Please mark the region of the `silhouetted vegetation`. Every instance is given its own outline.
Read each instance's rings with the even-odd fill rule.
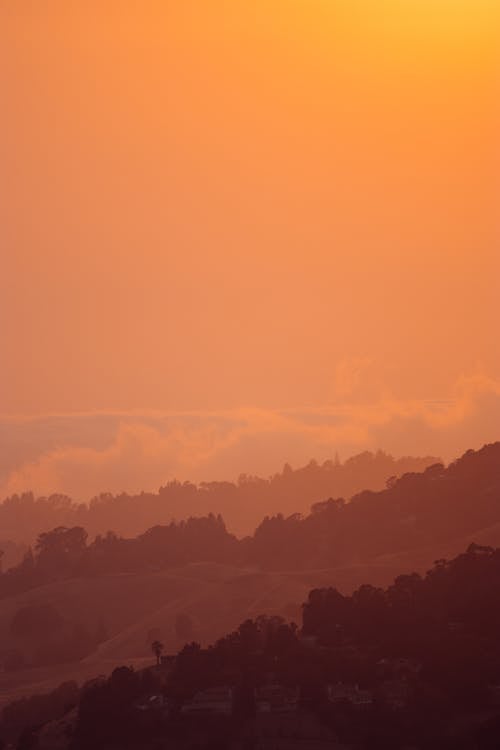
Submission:
[[[342,499],[329,499],[314,504],[308,517],[299,515],[266,517],[257,528],[253,536],[239,540],[227,531],[222,517],[213,515],[155,526],[134,539],[124,539],[110,532],[88,544],[86,531],[80,527],[60,527],[39,536],[34,551],[29,550],[20,565],[0,575],[0,598],[61,578],[163,569],[188,563],[208,561],[243,566],[253,565],[269,569],[302,569],[325,568],[368,560],[377,556],[443,546],[451,540],[461,540],[500,522],[500,442],[476,451],[470,451],[447,468],[440,464],[434,464],[421,473],[408,473],[397,479],[389,479],[387,488],[380,492],[364,491],[347,502]]]
[[[463,750],[467,748],[492,749],[498,747],[500,720],[500,597],[500,550],[472,544],[467,551],[450,561],[438,560],[426,575],[400,575],[387,590],[364,585],[347,597],[330,587],[311,591],[303,609],[302,629],[277,617],[261,617],[246,622],[208,648],[190,642],[175,657],[140,672],[119,666],[110,677],[90,681],[80,690],[78,709],[72,719],[66,747],[72,750],[134,748],[268,748],[266,742],[297,738],[307,747],[307,732],[329,738],[321,747],[337,747],[335,741],[352,750],[368,748]],[[75,687],[67,684],[51,694],[13,703],[3,711],[1,731],[5,740],[20,737],[20,746],[41,747],[39,724],[61,718],[75,702]]]
[[[379,490],[383,488],[388,477],[412,471],[421,471],[437,460],[431,457],[417,458],[407,457],[396,459],[380,450],[376,453],[364,452],[341,463],[338,459],[319,464],[313,460],[305,467],[294,470],[287,464],[282,471],[267,479],[242,474],[237,482],[204,482],[198,485],[188,482],[170,481],[156,493],[125,494],[116,495],[102,494],[92,499],[89,504],[75,502],[63,495],[35,498],[32,493],[10,496],[0,506],[0,526],[3,537],[31,544],[41,532],[57,527],[84,527],[92,538],[109,530],[120,536],[134,536],[159,523],[166,524],[193,516],[205,516],[209,512],[222,515],[233,532],[239,535],[250,534],[266,514],[306,512],[311,504],[331,496],[348,498],[363,489]]]
[[[36,746],[33,736],[37,728],[54,719],[61,717],[77,705],[80,695],[78,685],[71,681],[62,684],[52,692],[44,695],[36,695],[29,698],[23,698],[12,702],[3,708],[1,719],[1,726],[2,736],[6,741],[19,740],[19,746],[24,747],[29,746],[31,739],[31,744]]]
[[[19,566],[10,569],[0,576],[0,598],[39,586],[45,583],[80,576],[91,576],[143,570],[155,570],[191,562],[208,561],[221,562],[238,559],[239,544],[237,539],[228,533],[221,518],[210,515],[205,518],[190,519],[165,526],[154,527],[136,539],[123,539],[110,532],[104,536],[99,536],[90,544],[86,543],[87,533],[80,527],[60,527],[39,536],[34,552],[30,549]]]
[[[447,542],[475,534],[500,522],[500,442],[483,447],[480,451],[469,451],[446,468],[440,463],[432,465],[420,473],[407,473],[399,478],[389,478],[386,489],[380,492],[364,491],[354,496],[348,503],[341,499],[330,499],[313,505],[311,514],[305,518],[295,515],[286,518],[280,515],[265,519],[256,530],[250,548],[249,558],[262,566],[273,567],[325,567],[365,560],[380,555],[386,555],[431,547],[443,547]]]

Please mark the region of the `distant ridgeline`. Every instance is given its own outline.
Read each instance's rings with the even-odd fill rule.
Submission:
[[[0,741],[19,742],[17,748],[65,748],[72,750],[140,749],[157,747],[194,748],[226,750],[243,747],[271,747],[250,742],[261,737],[290,738],[290,744],[273,743],[272,747],[301,747],[342,748],[362,750],[375,747],[394,748],[410,747],[458,750],[469,748],[497,749],[500,732],[500,598],[500,550],[474,545],[451,561],[439,560],[424,577],[414,574],[399,576],[386,590],[365,584],[348,597],[331,588],[312,589],[303,608],[302,628],[279,617],[260,616],[246,621],[208,648],[190,642],[175,656],[161,658],[162,643],[152,642],[152,650],[159,653],[148,668],[137,671],[126,666],[117,667],[109,678],[97,677],[79,689],[74,682],[65,683],[52,693],[15,701],[4,708],[0,725]],[[327,733],[329,741],[319,744],[317,738]]]
[[[295,471],[287,463],[282,472],[266,479],[241,474],[237,483],[225,482],[204,482],[198,485],[188,482],[171,481],[156,493],[142,493],[138,495],[121,494],[116,496],[104,493],[87,503],[77,503],[62,495],[36,498],[30,493],[12,496],[0,504],[0,520],[1,538],[31,544],[40,533],[59,526],[83,526],[92,538],[111,530],[121,536],[136,536],[156,524],[185,519],[191,516],[222,515],[231,531],[239,536],[251,534],[265,515],[281,513],[308,512],[312,504],[330,497],[349,498],[364,489],[381,490],[389,477],[423,470],[438,460],[432,457],[415,458],[407,457],[396,459],[381,451],[376,453],[364,452],[345,461],[327,461],[321,465],[314,461]]]
[[[82,526],[62,527],[40,534],[34,549],[29,551],[19,565],[0,575],[0,596],[4,597],[51,581],[80,576],[159,570],[195,562],[214,562],[242,566],[259,566],[269,570],[327,568],[374,559],[378,556],[429,549],[446,550],[453,540],[462,546],[474,541],[493,543],[498,536],[500,542],[500,442],[469,452],[446,468],[441,464],[432,465],[421,473],[408,473],[388,480],[386,489],[379,492],[363,491],[347,502],[341,499],[330,499],[314,504],[306,518],[299,515],[265,517],[252,536],[240,540],[228,532],[221,516],[214,514],[153,527],[135,538],[122,538],[111,532],[88,543],[87,531]]]

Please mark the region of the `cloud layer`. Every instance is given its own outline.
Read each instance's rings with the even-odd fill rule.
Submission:
[[[369,403],[282,410],[244,408],[221,412],[191,413],[102,413],[0,419],[0,485],[3,497],[29,490],[41,495],[64,493],[83,501],[101,492],[154,490],[171,479],[189,480],[235,479],[240,472],[268,475],[280,469],[285,461],[300,466],[313,457],[321,461],[332,457],[337,450],[343,458],[356,452],[381,448],[397,455],[439,455],[448,461],[470,447],[476,447],[499,438],[497,427],[500,422],[500,382],[483,375],[462,378],[455,384],[448,399],[437,401],[402,401],[388,396]],[[348,392],[347,376],[343,374],[343,394]]]

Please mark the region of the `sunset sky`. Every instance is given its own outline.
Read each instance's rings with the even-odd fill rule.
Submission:
[[[169,478],[234,478],[242,471],[268,474],[287,460],[297,464],[381,447],[394,453],[437,454],[448,460],[464,450],[500,438],[499,251],[500,4],[494,0],[283,0],[7,0],[0,5],[0,82],[3,103],[0,130],[0,234],[2,253],[0,280],[0,486],[4,494],[15,490],[66,491],[84,498],[100,490],[153,489]]]

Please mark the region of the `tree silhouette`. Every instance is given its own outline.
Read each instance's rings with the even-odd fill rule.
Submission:
[[[160,665],[161,657],[162,653],[164,649],[164,645],[158,640],[154,640],[151,645],[151,649],[157,660],[157,665]]]

